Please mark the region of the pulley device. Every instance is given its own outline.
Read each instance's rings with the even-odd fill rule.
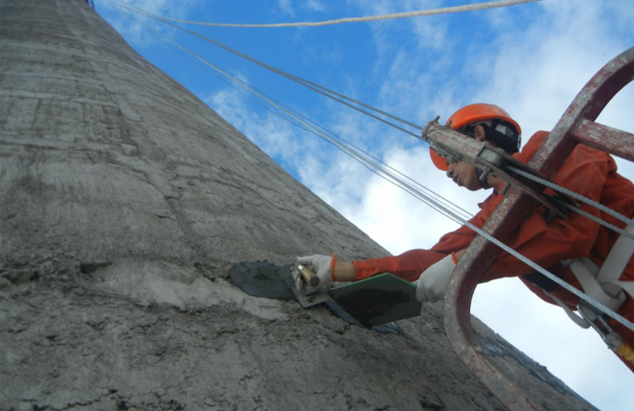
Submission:
[[[484,184],[491,173],[505,181],[502,191],[503,195],[513,186],[518,188],[548,208],[552,215],[563,218],[567,218],[566,210],[562,207],[562,203],[571,203],[570,199],[564,196],[552,196],[544,194],[545,186],[524,175],[528,174],[543,179],[545,177],[499,148],[495,147],[486,141],[480,142],[446,126],[442,126],[438,122],[439,116],[426,124],[422,132],[422,139],[430,144],[430,148],[439,156],[446,158],[448,162],[457,162],[461,161],[471,164],[479,170],[479,178]],[[524,171],[521,174],[512,170]]]

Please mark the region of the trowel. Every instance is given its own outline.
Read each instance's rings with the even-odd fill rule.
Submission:
[[[416,288],[414,284],[388,273],[382,274],[351,283],[335,283],[326,291],[318,291],[319,279],[310,268],[303,265],[291,265],[277,266],[266,261],[242,262],[233,267],[230,272],[230,279],[246,293],[255,296],[287,300],[296,300],[305,308],[324,303],[338,316],[350,322],[354,321],[363,326],[370,328],[402,319],[418,316],[421,310],[421,304],[415,297]],[[296,288],[293,272],[296,278],[298,273],[306,283],[305,293]]]
[[[320,282],[319,277],[310,269],[304,265],[300,264],[296,264],[290,267],[290,277],[284,272],[279,272],[282,279],[293,292],[299,303],[305,308],[322,303],[331,299],[330,295],[324,290],[317,289]],[[297,289],[295,282],[296,275],[299,274],[308,286],[304,287],[304,291]]]
[[[230,272],[230,279],[246,293],[255,296],[287,300],[296,299],[302,307],[307,308],[325,302],[331,298],[327,293],[316,289],[319,284],[319,278],[307,266],[296,264],[277,266],[267,261],[259,261],[255,262],[242,262],[233,267]],[[298,290],[295,284],[293,273],[300,274],[308,286],[305,292]]]

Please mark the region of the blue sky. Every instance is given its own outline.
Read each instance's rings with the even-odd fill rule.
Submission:
[[[525,141],[537,130],[551,130],[577,93],[596,71],[618,54],[634,45],[634,3],[626,0],[547,0],[513,7],[455,14],[309,28],[231,28],[182,25],[275,67],[424,126],[438,114],[443,122],[463,104],[489,102],[503,106],[522,126]],[[293,125],[250,100],[162,40],[106,0],[96,0],[96,8],[142,55],[184,85],[253,141],[294,176],[395,255],[412,248],[430,248],[441,235],[457,225],[367,170],[314,135]],[[473,312],[512,343],[539,362],[601,410],[629,410],[634,402],[634,377],[591,331],[578,329],[561,311],[532,296],[516,279],[504,279],[480,286],[474,298]],[[231,74],[361,147],[435,191],[473,212],[486,193],[465,193],[430,164],[426,144],[189,35],[160,23],[144,20],[152,27]],[[273,23],[327,20],[464,5],[471,0],[401,0],[316,0],[293,2],[289,0],[233,1],[207,0],[125,0],[127,4],[166,17],[222,23]],[[634,102],[634,85],[630,85],[613,100],[598,120],[605,124],[633,132],[631,109]],[[633,179],[634,167],[620,161],[621,173]],[[338,250],[314,250],[327,255]]]

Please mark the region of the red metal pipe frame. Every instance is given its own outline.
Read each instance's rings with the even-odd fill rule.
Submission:
[[[594,122],[603,109],[617,93],[634,79],[634,47],[614,59],[601,69],[586,85],[575,98],[549,136],[531,160],[529,166],[544,176],[552,177],[578,143],[586,144],[634,162],[634,135],[598,124]],[[444,303],[446,332],[453,349],[463,362],[509,410],[540,410],[539,406],[530,401],[513,382],[507,378],[481,354],[471,326],[470,308],[474,290],[499,251],[498,247],[478,235],[469,247],[452,276]],[[483,227],[484,231],[501,241],[506,242],[514,232],[517,224],[507,224],[506,221],[520,221],[534,206],[534,200],[517,188],[511,188],[493,214]]]

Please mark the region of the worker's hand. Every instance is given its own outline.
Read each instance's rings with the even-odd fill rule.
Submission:
[[[421,303],[430,302],[435,302],[444,298],[447,286],[453,271],[456,266],[451,255],[449,255],[427,268],[421,275],[417,282],[416,297]]]
[[[306,294],[308,294],[322,290],[332,283],[332,274],[331,269],[333,261],[333,257],[322,255],[312,255],[310,256],[298,257],[296,261],[298,263],[311,267],[320,281],[318,287],[312,287],[305,283],[298,270],[294,270],[294,277],[296,286],[298,290]]]

